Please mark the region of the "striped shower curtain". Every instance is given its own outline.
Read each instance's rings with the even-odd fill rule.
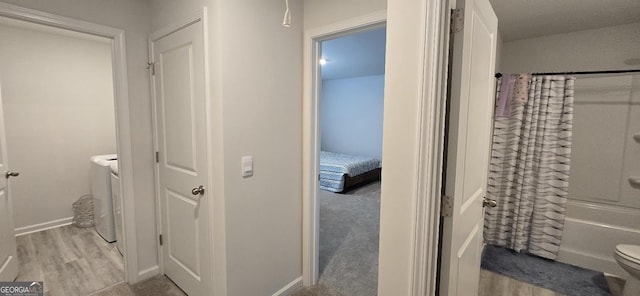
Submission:
[[[555,260],[558,254],[563,232],[569,180],[573,107],[573,95],[575,78],[562,76],[532,76],[520,74],[502,77],[498,83],[497,97],[508,101],[497,99],[487,197],[497,201],[498,206],[494,208],[486,208],[484,230],[486,243],[509,248],[519,252],[525,252],[546,258]]]

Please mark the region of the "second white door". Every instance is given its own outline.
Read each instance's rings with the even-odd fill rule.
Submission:
[[[209,246],[210,240],[208,205],[211,201],[206,186],[208,178],[205,74],[203,30],[202,22],[198,21],[168,34],[151,40],[151,47],[154,65],[154,92],[156,119],[158,155],[158,177],[163,239],[162,254],[165,274],[189,295],[206,295],[211,291]]]
[[[449,125],[445,192],[452,200],[450,216],[443,219],[443,231],[440,286],[440,295],[450,295],[465,296],[478,295],[478,291],[483,238],[483,201],[486,191],[489,161],[492,114],[493,110],[495,61],[497,30],[497,18],[488,0],[456,0],[456,7],[463,10],[460,16],[464,18],[464,27],[452,36],[453,44],[451,59],[451,92],[449,110]]]

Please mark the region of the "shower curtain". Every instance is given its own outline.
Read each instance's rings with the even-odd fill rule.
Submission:
[[[496,107],[487,197],[497,201],[498,206],[494,208],[486,208],[484,230],[486,243],[509,248],[519,252],[525,252],[546,258],[555,260],[558,254],[563,232],[569,181],[573,106],[573,94],[575,78],[563,76],[541,76],[521,74],[503,76],[498,82]]]

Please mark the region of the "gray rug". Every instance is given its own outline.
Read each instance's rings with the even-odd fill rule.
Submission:
[[[321,190],[318,196],[320,209],[320,226],[319,239],[320,243],[319,256],[319,285],[324,287],[330,295],[361,296],[370,296],[377,295],[380,200],[380,181],[359,188],[345,194],[336,194]]]
[[[542,287],[571,296],[607,296],[611,295],[605,278],[602,272],[595,271],[546,259],[532,255],[519,253],[509,249],[486,245],[482,259],[482,269],[491,271],[514,278],[518,280]]]

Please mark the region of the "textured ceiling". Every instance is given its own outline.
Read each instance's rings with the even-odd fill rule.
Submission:
[[[618,25],[640,22],[640,0],[490,0],[499,20],[499,31],[504,41],[511,41],[548,35],[558,34]]]

